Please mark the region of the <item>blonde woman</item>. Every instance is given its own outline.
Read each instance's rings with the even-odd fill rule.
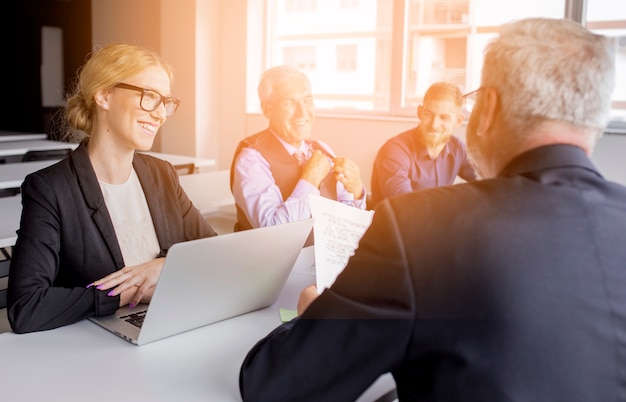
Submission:
[[[110,44],[93,53],[79,72],[76,88],[68,99],[65,115],[69,131],[83,133],[85,138],[71,155],[57,164],[28,176],[22,186],[23,209],[20,227],[11,262],[8,291],[8,317],[14,332],[21,333],[51,329],[91,317],[111,314],[122,305],[132,306],[150,300],[168,249],[174,243],[216,235],[180,187],[176,170],[167,162],[136,152],[150,149],[161,125],[175,113],[181,101],[171,96],[172,69],[159,55],[142,47],[126,44]]]

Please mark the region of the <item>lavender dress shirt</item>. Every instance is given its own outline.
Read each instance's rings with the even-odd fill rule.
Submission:
[[[265,227],[309,218],[311,214],[308,198],[309,194],[320,195],[320,190],[307,181],[300,179],[288,198],[284,200],[279,188],[276,184],[272,175],[268,161],[255,149],[247,147],[242,149],[235,163],[232,190],[236,203],[245,213],[248,220],[253,227]],[[337,182],[337,202],[351,197],[341,182]],[[350,202],[355,208],[366,209],[365,196],[359,200]],[[277,137],[287,151],[291,154],[296,153],[296,148]],[[318,141],[329,155],[336,156],[329,146]],[[309,146],[305,141],[300,148],[307,155]],[[363,194],[367,194],[364,189]]]

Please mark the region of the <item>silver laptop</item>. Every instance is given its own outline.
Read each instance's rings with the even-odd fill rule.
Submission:
[[[141,304],[132,309],[125,307],[119,309],[115,314],[103,317],[92,317],[90,320],[134,344],[141,345],[239,315],[269,306],[276,301],[313,226],[313,218],[301,221],[232,233],[174,244],[169,250],[150,304]]]

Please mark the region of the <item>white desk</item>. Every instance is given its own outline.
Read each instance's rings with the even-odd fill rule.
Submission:
[[[48,137],[46,133],[28,133],[18,132],[0,131],[0,142],[14,141],[29,140],[44,140]]]
[[[16,232],[19,227],[22,207],[21,202],[21,195],[19,194],[14,196],[0,198],[0,248],[9,247],[15,245],[17,238]]]
[[[211,172],[202,172],[191,175],[180,176],[181,183],[191,200],[204,215],[218,211],[221,206],[234,205],[234,200],[230,192],[228,170]],[[21,195],[9,197],[0,197],[0,248],[14,245],[17,238],[16,231],[19,227],[19,222],[21,214]],[[0,164],[0,189],[18,188],[27,174],[46,167],[58,161],[37,161],[6,164]]]
[[[46,150],[65,149],[69,148],[74,149],[80,144],[48,140],[19,140],[17,141],[12,141],[0,142],[0,156],[5,156],[22,155],[31,150]]]
[[[277,312],[280,307],[295,308],[300,289],[316,280],[312,266],[313,248],[305,248],[302,253],[278,301],[268,308],[217,323],[142,346],[134,346],[90,322],[86,321],[53,330],[21,335],[6,333],[0,335],[0,396],[7,401],[29,401],[38,400],[71,402],[88,400],[93,402],[117,400],[141,402],[146,401],[204,401],[241,401],[238,385],[239,369],[248,350],[261,338],[281,323]],[[396,386],[391,377],[386,373],[364,393],[358,402],[373,401]]]
[[[168,161],[175,167],[186,166],[184,165],[194,164],[196,172],[201,169],[214,167],[216,165],[216,161],[212,159],[201,158],[188,156],[156,152],[143,152],[143,153]]]
[[[15,135],[0,136],[0,156],[9,156],[22,155],[31,150],[47,150],[64,149],[68,148],[75,149],[80,144],[47,140],[45,134],[38,135],[32,134],[20,134],[16,133]],[[195,166],[196,171],[200,169],[215,167],[216,161],[212,159],[187,156],[156,152],[143,152],[145,153],[168,161],[176,167],[191,164]]]
[[[16,163],[0,164],[0,189],[19,188],[21,185],[25,177],[29,174],[49,166],[57,162],[57,160],[47,160],[43,161],[22,162]]]
[[[194,205],[199,210],[201,214],[206,215],[219,211],[220,207],[235,205],[235,201],[230,189],[230,170],[226,169],[224,170],[218,170],[195,173],[197,174],[181,175],[179,178],[179,182]]]

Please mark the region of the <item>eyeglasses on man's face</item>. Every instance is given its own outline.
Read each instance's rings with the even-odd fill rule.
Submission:
[[[162,103],[164,104],[167,117],[171,117],[176,111],[181,102],[180,100],[174,97],[167,97],[162,95],[156,91],[124,83],[118,83],[113,87],[136,91],[141,93],[140,106],[144,111],[151,112],[157,109]]]
[[[469,100],[475,103],[478,92],[484,88],[480,87],[477,89],[472,91],[465,94],[463,94],[463,98],[467,100]]]
[[[480,87],[477,89],[462,95],[465,101],[465,107],[464,107],[467,112],[471,112],[473,108],[476,103],[476,100],[478,92],[484,88]]]

